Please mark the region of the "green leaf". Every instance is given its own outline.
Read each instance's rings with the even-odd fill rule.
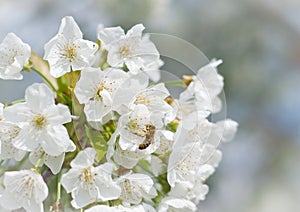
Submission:
[[[96,159],[95,159],[98,164],[103,158],[107,152],[108,147],[106,141],[101,133],[92,129],[85,125],[85,130],[90,142],[92,146],[96,151]]]
[[[176,132],[177,130],[177,128],[179,124],[179,122],[175,121],[170,122],[168,125],[167,124],[169,130],[173,132]]]

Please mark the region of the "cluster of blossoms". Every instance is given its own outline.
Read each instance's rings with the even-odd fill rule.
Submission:
[[[177,99],[171,97],[166,83],[160,82],[160,68],[163,64],[158,51],[147,35],[142,36],[143,24],[134,25],[126,34],[122,28],[118,27],[107,28],[99,27],[97,42],[85,40],[81,31],[72,17],[64,17],[62,21],[57,35],[45,45],[45,54],[43,59],[32,52],[29,46],[11,32],[0,45],[0,78],[22,80],[21,71],[34,71],[41,75],[47,84],[33,84],[26,89],[25,99],[0,106],[0,157],[2,165],[0,183],[0,211],[9,211],[22,208],[28,211],[43,211],[47,204],[47,211],[61,211],[64,207],[89,211],[195,211],[199,201],[204,200],[209,188],[205,182],[219,164],[222,156],[218,147],[220,141],[228,141],[232,139],[237,129],[237,123],[229,119],[214,123],[210,121],[211,115],[220,111],[222,106],[221,101],[218,96],[223,88],[223,78],[215,71],[221,60],[215,60],[203,67],[193,76],[185,76],[180,83],[184,90]]]

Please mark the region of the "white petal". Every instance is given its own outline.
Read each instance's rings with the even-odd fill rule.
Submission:
[[[75,146],[73,142],[70,139],[68,133],[66,129],[63,125],[58,125],[54,126],[48,127],[43,135],[44,136],[40,138],[40,143],[46,153],[53,156],[57,156],[64,152],[66,152],[70,147],[71,151],[75,151]]]
[[[27,151],[34,151],[38,146],[38,142],[36,138],[40,138],[38,136],[32,127],[27,125],[28,126],[23,127],[19,134],[12,142],[12,143],[16,148]],[[35,137],[36,136],[38,137]]]
[[[128,31],[126,34],[126,37],[131,36],[140,36],[142,35],[142,31],[146,28],[142,25],[144,24],[138,24],[134,26],[129,30]]]
[[[218,130],[219,133],[223,141],[228,141],[232,140],[235,135],[237,131],[238,123],[230,119],[228,119],[221,121],[217,122]]]
[[[78,154],[75,158],[71,163],[71,167],[86,168],[94,163],[94,159],[96,155],[96,151],[92,148],[87,148],[82,151],[78,153]]]
[[[115,212],[119,211],[114,208],[106,205],[98,205],[94,206],[84,211],[87,212]]]
[[[91,41],[81,39],[77,41],[77,45],[81,46],[79,47],[81,48],[77,49],[77,54],[80,56],[75,57],[71,64],[74,71],[75,70],[80,70],[94,63],[95,59],[95,54],[98,49],[98,45],[95,43]]]
[[[53,156],[47,155],[49,156],[45,157],[44,161],[45,165],[46,165],[50,168],[51,172],[55,175],[59,173],[63,164],[65,156],[65,153],[60,154],[62,155],[57,156]]]
[[[111,28],[107,28],[101,29],[98,33],[98,39],[102,42],[101,45],[103,44],[104,46],[104,48],[106,48],[112,43],[119,40],[121,37],[125,35],[124,30],[120,27],[109,27]]]
[[[87,121],[102,122],[102,117],[106,115],[110,112],[110,110],[111,101],[109,101],[109,103],[110,105],[107,105],[107,107],[104,107],[104,105],[102,101],[97,101],[97,100],[95,101],[91,101],[85,105],[84,110],[87,120]],[[106,92],[104,94],[107,98],[105,99],[109,99],[109,98]]]
[[[66,173],[62,175],[61,179],[61,183],[63,187],[64,187],[67,192],[68,193],[72,192],[73,189],[78,186],[80,174],[81,174],[81,170],[72,168]]]
[[[68,107],[66,105],[58,104],[59,105],[54,105],[49,107],[44,113],[47,118],[47,121],[52,125],[56,125],[63,124],[71,122],[71,114]]]
[[[58,78],[62,76],[67,73],[71,72],[71,67],[69,63],[65,63],[65,61],[60,61],[58,62],[56,63],[58,64],[51,63],[50,69],[50,73],[53,77]]]
[[[2,43],[0,45],[0,56],[2,60],[0,68],[0,78],[5,79],[3,80],[9,79],[20,80],[24,77],[19,73],[22,71],[24,64],[28,62],[30,56],[31,50],[30,46],[22,41],[22,40],[13,33],[9,33],[4,39]]]
[[[3,113],[3,117],[6,121],[13,122],[15,123],[28,121],[29,117],[31,117],[33,113],[32,113],[30,108],[29,108],[27,103],[19,103],[5,108]]]
[[[126,178],[133,182],[141,186],[139,187],[142,188],[146,193],[150,192],[151,189],[153,185],[154,184],[152,179],[147,175],[143,174],[133,174],[129,176]]]
[[[149,81],[149,77],[144,73],[138,73],[140,74],[130,76],[130,77],[123,82],[120,86],[123,89],[118,89],[114,98],[114,104],[113,108],[116,109],[118,109],[121,105],[125,105],[128,106],[129,104],[128,98],[129,99],[133,99],[134,96],[140,91],[144,89],[148,86]]]
[[[145,157],[145,155],[140,151],[131,151],[123,150],[118,146],[114,153],[113,158],[116,163],[128,169],[132,169],[138,162],[140,159]]]
[[[40,112],[46,108],[52,105],[54,105],[54,94],[51,90],[46,84],[42,83],[36,83],[30,86],[26,89],[25,98],[27,102],[30,109],[36,113]]]
[[[77,209],[84,207],[91,203],[95,202],[97,199],[97,191],[93,190],[83,189],[85,188],[80,187],[79,186],[78,191],[75,192],[79,195],[74,195],[72,191],[72,195],[73,199],[71,202],[72,206]]]
[[[77,83],[74,91],[77,98],[80,104],[88,103],[91,98],[94,97],[94,96],[97,91],[97,87],[99,84],[103,76],[103,74],[100,69],[96,68],[86,68],[82,70],[80,79]]]
[[[59,29],[59,33],[63,35],[65,38],[70,39],[77,39],[82,38],[82,33],[80,29],[74,19],[70,16],[66,16],[61,20],[61,24]]]
[[[2,206],[3,207],[7,209],[12,210],[16,209],[21,208],[20,204],[15,200],[16,196],[13,193],[5,191],[1,197],[0,198],[0,203]]]
[[[33,204],[31,201],[30,205],[26,206],[24,206],[24,208],[26,211],[35,212],[44,212],[43,204],[41,203],[38,204],[33,202]]]

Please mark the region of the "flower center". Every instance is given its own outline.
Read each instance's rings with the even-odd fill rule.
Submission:
[[[97,90],[96,94],[93,99],[96,100],[102,100],[101,92],[105,89],[107,90],[107,88],[104,83],[105,82],[101,82],[99,85],[98,89]]]
[[[139,104],[149,105],[150,104],[150,100],[145,98],[146,97],[144,97],[140,95],[139,94],[136,98],[136,99],[134,103],[134,104],[138,105]]]
[[[67,58],[68,58],[71,63],[77,56],[76,45],[75,47],[74,43],[66,43],[64,46],[64,51],[65,51],[63,55]]]
[[[96,175],[96,173],[93,174],[91,170],[92,167],[89,167],[85,169],[82,172],[81,177],[81,181],[85,183],[92,184],[94,184],[94,178]]]
[[[149,126],[152,126],[149,124],[147,124],[143,126],[144,125],[139,124],[137,120],[133,119],[134,120],[130,120],[127,124],[127,130],[132,133],[136,135],[141,137],[145,137],[149,132]]]
[[[1,59],[0,66],[5,67],[9,66],[13,64],[15,60],[15,58],[18,54],[21,56],[23,55],[18,53],[18,50],[11,48],[7,48],[5,47],[6,52],[2,54],[1,55]]]
[[[34,185],[35,181],[34,179],[27,175],[25,176],[24,176],[20,179],[19,179],[14,182],[16,186],[14,191],[16,194],[18,201],[21,201],[23,199],[30,199],[32,195],[34,189]]]
[[[132,191],[130,190],[132,190],[130,181],[127,179],[126,178],[123,182],[123,186],[122,187],[124,192],[130,194],[131,194]]]
[[[130,56],[130,45],[127,45],[123,46],[120,50],[120,54],[122,58],[126,58],[126,57]]]
[[[47,124],[47,120],[45,116],[41,114],[38,115],[33,118],[33,121],[34,125],[37,129],[41,129],[45,127],[44,126]]]

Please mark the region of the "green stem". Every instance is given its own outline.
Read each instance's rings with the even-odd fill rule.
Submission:
[[[55,87],[49,79],[40,71],[34,67],[31,67],[31,69],[41,76],[47,83],[52,89],[52,90],[56,92],[57,91]]]
[[[177,80],[179,81],[167,81],[163,83],[167,86],[174,86],[183,87],[183,83],[182,80]]]
[[[43,152],[37,161],[34,167],[35,169],[39,169],[38,168],[44,156],[45,152]]]
[[[57,198],[56,202],[59,202],[61,198],[61,185],[60,180],[61,176],[61,172],[60,171],[57,177],[57,182],[58,180],[57,185]]]
[[[10,102],[12,103],[7,104],[10,106],[13,105],[17,103],[21,103],[25,102],[25,99],[19,99],[21,100],[17,100]]]

